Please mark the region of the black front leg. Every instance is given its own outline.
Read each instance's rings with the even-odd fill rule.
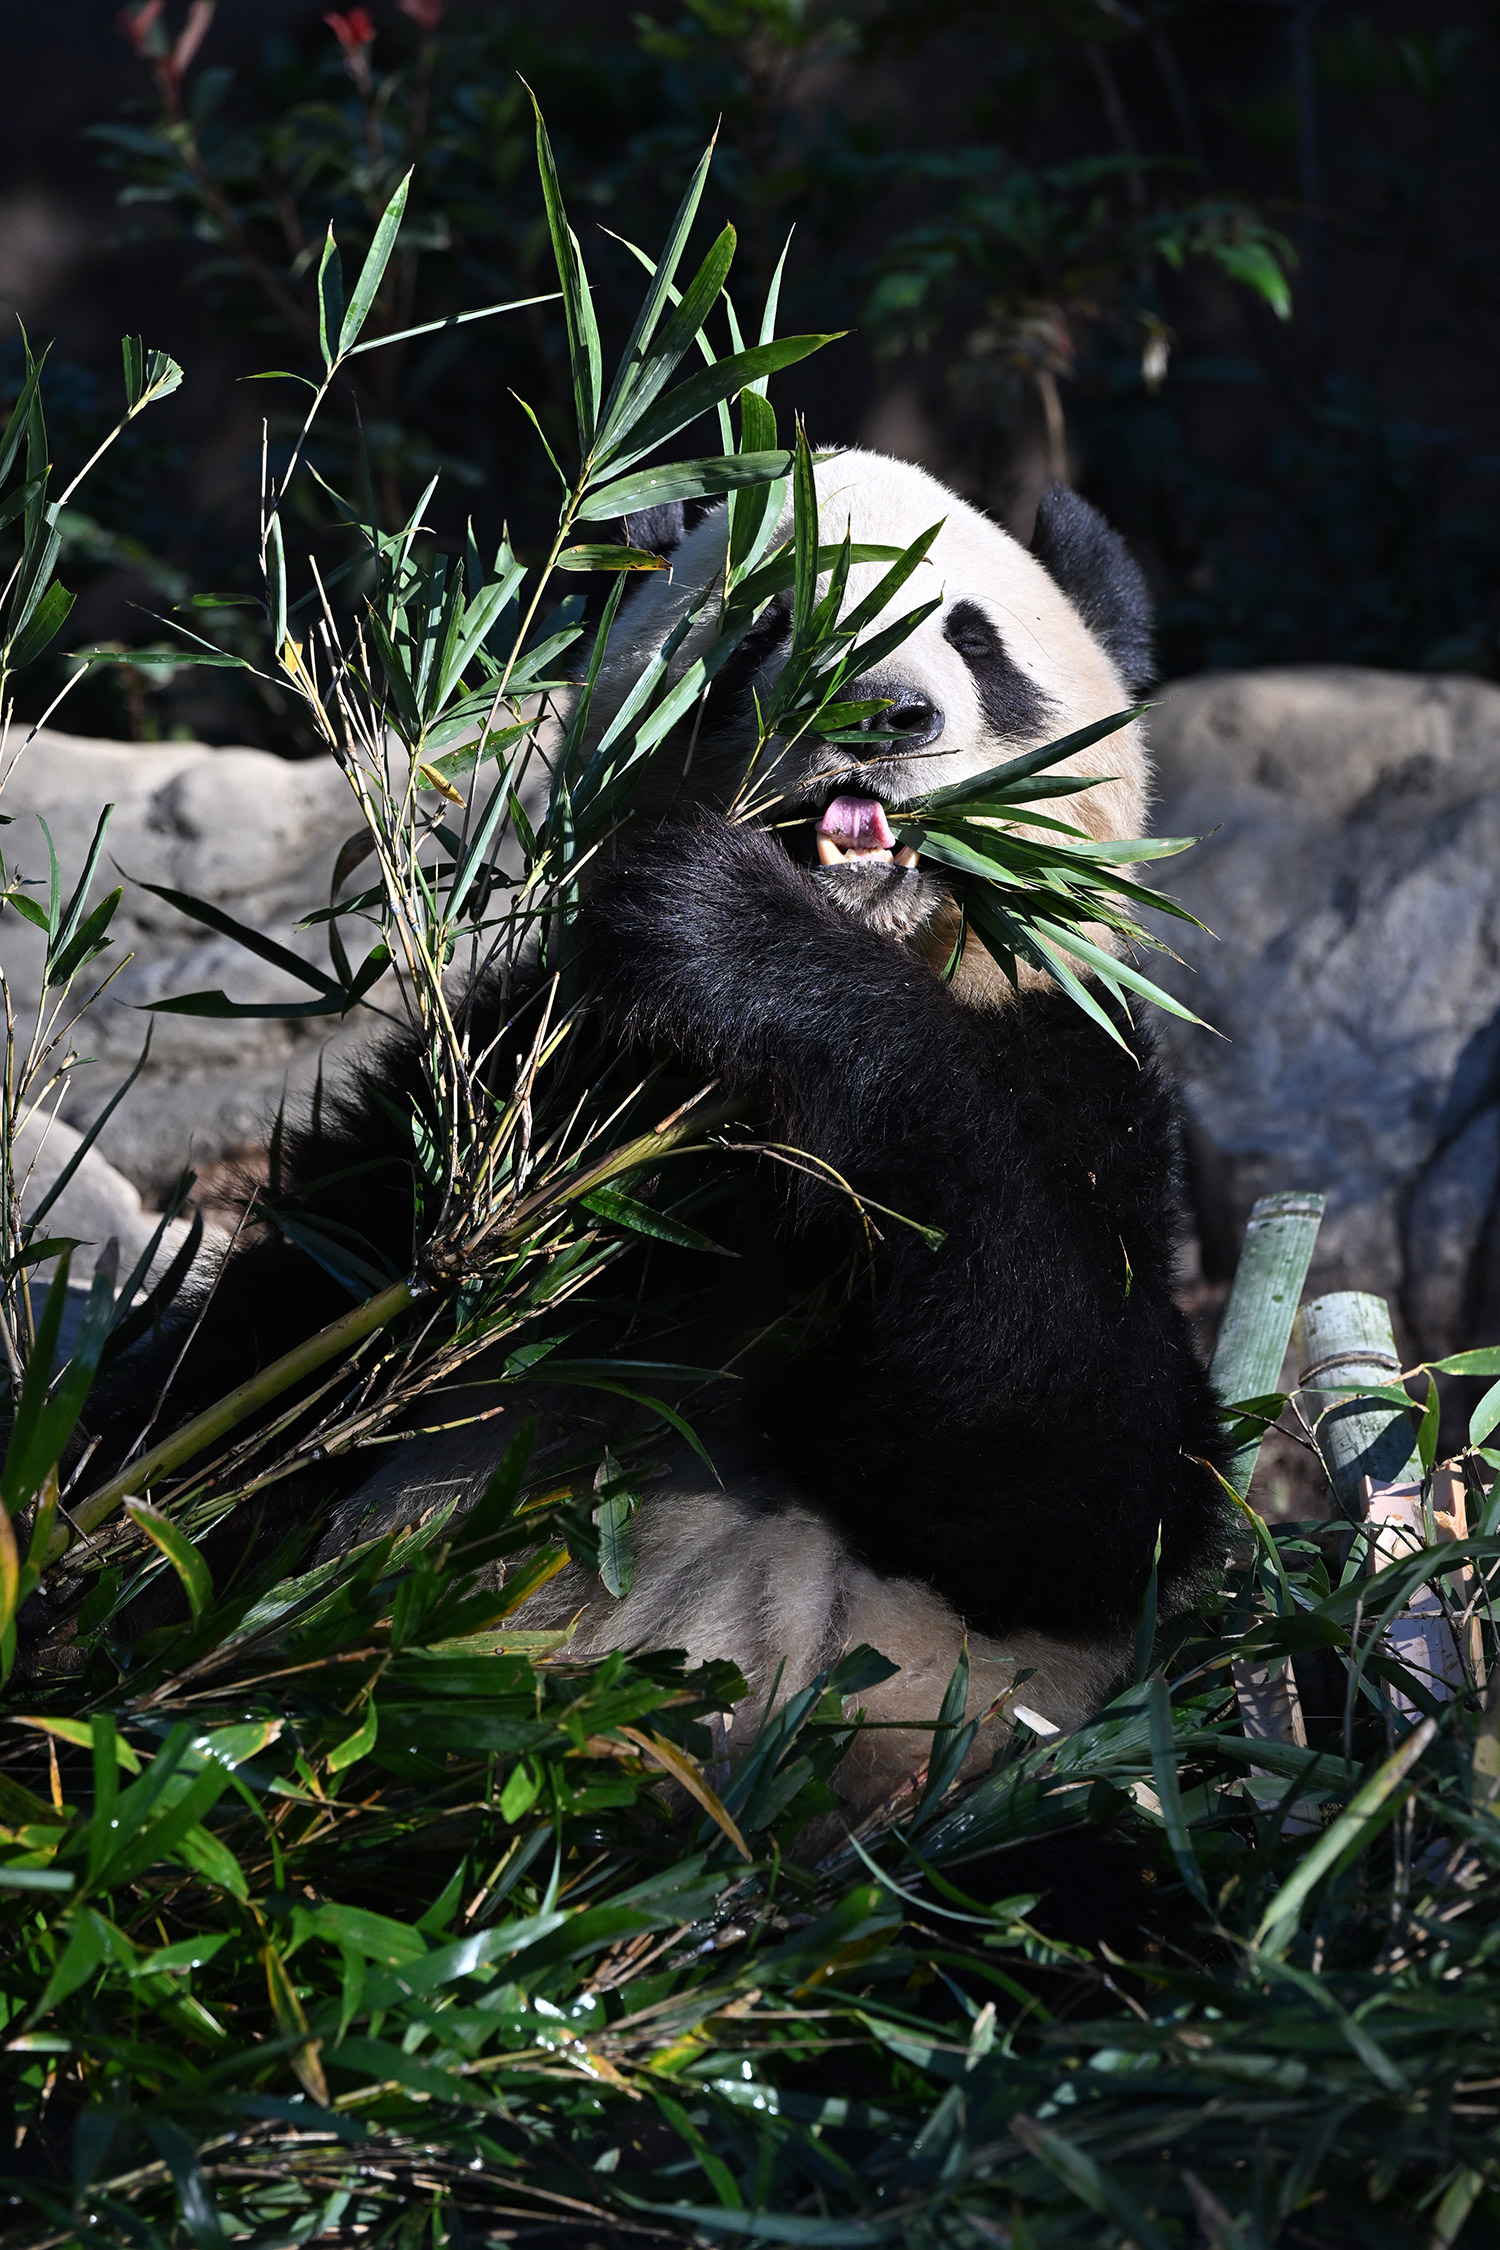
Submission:
[[[940,1129],[951,1107],[944,1094],[954,1077],[986,1070],[986,1047],[973,1018],[922,963],[893,941],[860,928],[825,899],[771,834],[708,817],[635,839],[599,877],[584,916],[589,967],[606,1009],[625,1036],[656,1042],[723,1078],[731,1089],[769,1101],[775,1128],[841,1170],[899,1123],[897,1139]]]

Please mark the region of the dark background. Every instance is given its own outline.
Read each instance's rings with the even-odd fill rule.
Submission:
[[[815,442],[857,440],[921,459],[1025,535],[1039,490],[1059,466],[1110,512],[1148,565],[1160,606],[1162,670],[1329,659],[1416,669],[1500,670],[1496,210],[1500,181],[1495,20],[1490,10],[1433,0],[1350,7],[1314,0],[1183,0],[1179,6],[883,0],[654,0],[647,19],[611,5],[416,8],[373,5],[363,87],[319,8],[284,0],[222,0],[178,90],[200,157],[243,234],[227,239],[184,161],[158,54],[183,26],[186,0],[125,35],[114,0],[56,0],[46,10],[7,7],[0,112],[0,304],[53,346],[48,415],[58,464],[74,466],[117,412],[120,335],[137,331],[184,363],[185,387],[123,439],[71,519],[64,575],[81,595],[66,642],[161,643],[164,617],[192,590],[248,589],[261,413],[284,444],[288,391],[241,382],[254,369],[310,365],[308,244],[333,216],[351,262],[413,146],[420,152],[401,302],[417,319],[547,285],[523,71],[545,108],[610,344],[629,317],[638,271],[602,226],[653,245],[714,122],[722,135],[699,237],[732,216],[742,237],[732,289],[751,318],[789,225],[796,224],[780,325],[854,332],[778,382],[779,406],[804,412]],[[566,375],[547,319],[513,315],[434,348],[391,353],[322,456],[330,477],[351,473],[357,407],[381,505],[408,508],[439,466],[438,536],[537,541],[549,522],[547,477],[511,386],[565,443]],[[207,673],[156,681],[129,669],[95,676],[67,707],[78,731],[260,741],[293,754],[303,748],[284,709]],[[1174,212],[1229,239],[1270,228],[1295,256],[1288,321],[1212,255],[1162,256],[1161,231]],[[0,345],[0,391],[20,382],[14,337]],[[58,684],[54,663],[25,692],[37,706]],[[220,636],[253,630],[247,613],[221,612]],[[1153,335],[1167,358],[1143,379]]]

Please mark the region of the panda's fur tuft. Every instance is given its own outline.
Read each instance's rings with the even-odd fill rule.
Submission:
[[[872,1716],[914,1726],[865,1734],[841,1774],[853,1810],[867,1810],[925,1758],[944,1685],[967,1636],[981,1763],[1012,1722],[1007,1694],[1025,1670],[1024,1702],[1065,1728],[1095,1709],[1125,1660],[1159,1536],[1162,1605],[1181,1604],[1220,1558],[1224,1525],[1210,1464],[1224,1457],[1215,1404],[1171,1291],[1178,1132],[1149,1031],[1118,1016],[1123,1050],[1042,979],[1013,994],[975,946],[951,986],[935,973],[952,906],[930,870],[804,849],[831,792],[861,789],[891,805],[1123,708],[1146,633],[1105,526],[1050,495],[1032,553],[914,466],[851,451],[817,463],[822,537],[903,547],[936,522],[943,527],[891,614],[940,595],[934,611],[856,692],[885,698],[889,714],[863,745],[799,746],[776,776],[775,828],[730,823],[723,809],[743,775],[751,694],[783,661],[789,621],[774,605],[696,737],[656,760],[656,790],[594,878],[582,921],[599,1038],[637,1076],[639,1052],[733,1092],[758,1143],[806,1152],[817,1173],[744,1157],[745,1196],[713,1221],[734,1265],[653,1247],[652,1259],[677,1258],[693,1362],[716,1365],[785,1305],[809,1306],[801,1351],[748,1351],[734,1401],[703,1425],[719,1481],[677,1440],[660,1448],[635,1526],[636,1584],[621,1603],[575,1562],[515,1614],[520,1627],[574,1623],[573,1654],[667,1645],[739,1662],[750,1690],[733,1732],[742,1741],[776,1682],[789,1694],[855,1642],[870,1640],[902,1668],[864,1701]],[[286,1147],[315,1217],[371,1231],[395,1271],[419,1254],[410,1176],[393,1122],[421,1087],[415,1052],[397,1041]],[[290,1242],[266,1240],[231,1260],[172,1390],[180,1414],[217,1395],[338,1312],[337,1290]],[[383,1448],[325,1509],[320,1555],[483,1491],[513,1416]],[[723,506],[687,530],[630,519],[635,542],[675,540],[672,565],[632,597],[601,671],[591,725],[597,738],[645,661],[724,566]],[[1093,835],[1123,839],[1142,832],[1149,768],[1134,724],[1070,766],[1112,777],[1068,802]],[[611,1434],[587,1393],[543,1401],[567,1452]],[[493,1404],[482,1361],[432,1423]],[[686,634],[675,663],[690,663],[713,627],[703,620]],[[479,996],[477,1039],[496,1031],[494,995]],[[861,598],[885,565],[858,565],[850,598]]]

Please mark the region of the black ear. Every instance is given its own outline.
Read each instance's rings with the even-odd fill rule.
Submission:
[[[684,536],[685,522],[682,502],[670,502],[625,516],[621,520],[626,543],[636,548],[665,558],[673,552]]]
[[[1062,483],[1055,483],[1042,495],[1030,549],[1077,607],[1085,623],[1113,659],[1131,693],[1140,693],[1154,678],[1151,603],[1144,576],[1123,541],[1094,507]]]

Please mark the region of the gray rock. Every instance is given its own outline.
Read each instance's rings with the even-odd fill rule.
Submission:
[[[1156,831],[1206,837],[1193,852],[1156,870],[1164,885],[1217,933],[1216,940],[1178,924],[1164,931],[1196,972],[1169,971],[1166,980],[1226,1037],[1172,1024],[1168,1031],[1187,1110],[1194,1193],[1209,1272],[1227,1273],[1253,1199],[1278,1188],[1320,1189],[1330,1198],[1309,1286],[1368,1289],[1389,1297],[1405,1342],[1429,1354],[1493,1338],[1500,1309],[1500,1263],[1494,1243],[1500,1170],[1500,688],[1478,680],[1311,668],[1198,678],[1169,687],[1151,725],[1159,773]]]
[[[139,886],[147,881],[195,894],[309,960],[328,965],[324,933],[295,931],[297,919],[324,903],[337,846],[360,824],[347,783],[331,758],[293,764],[262,752],[181,744],[137,746],[42,732],[26,751],[5,790],[7,859],[30,875],[46,875],[47,847],[32,814],[46,818],[68,887],[82,867],[100,808],[115,804],[94,897],[124,878],[125,895],[113,926],[114,946],[93,971],[96,983],[132,952],[84,1019],[78,1044],[95,1062],[72,1079],[62,1114],[75,1127],[92,1121],[137,1058],[148,1026],[154,1026],[150,1059],[134,1089],[103,1129],[98,1150],[151,1201],[157,1201],[187,1161],[201,1167],[262,1144],[282,1093],[299,1094],[311,1084],[320,1055],[360,1035],[335,1019],[227,1021],[140,1013],[143,1002],[196,990],[220,988],[236,1000],[258,1002],[310,996],[294,979],[184,916]],[[38,1004],[42,939],[14,917],[6,917],[5,966],[19,1016],[29,1018]]]

